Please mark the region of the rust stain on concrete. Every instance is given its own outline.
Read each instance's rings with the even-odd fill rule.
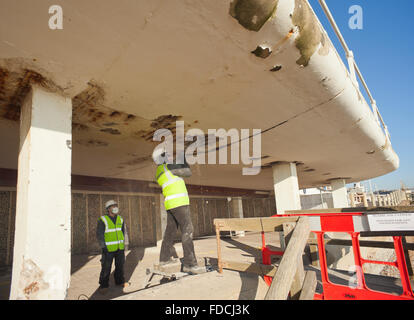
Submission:
[[[76,140],[75,143],[83,146],[92,147],[105,147],[109,145],[109,143],[107,142],[95,139],[79,139],[81,140]]]
[[[328,55],[330,48],[330,43],[323,31],[309,4],[306,0],[295,0],[295,8],[292,17],[292,22],[299,30],[299,35],[296,39],[296,47],[299,49],[301,56],[296,62],[298,65],[307,66],[312,56],[318,49],[321,46],[318,52],[322,55]]]
[[[23,263],[22,268],[20,275],[19,286],[24,298],[28,300],[35,299],[41,290],[45,290],[49,288],[49,284],[43,279],[44,273],[35,262],[30,259],[23,259]]]
[[[60,92],[63,90],[55,84],[53,82],[34,70],[27,69],[23,69],[19,71],[14,71],[12,72],[4,68],[0,67],[0,118],[2,118],[14,121],[19,121],[20,117],[20,110],[23,102],[30,90],[32,85],[36,84],[52,92]]]
[[[258,32],[263,26],[271,17],[275,15],[277,7],[278,0],[235,0],[231,2],[229,11],[230,15],[238,21],[242,26],[248,30]]]

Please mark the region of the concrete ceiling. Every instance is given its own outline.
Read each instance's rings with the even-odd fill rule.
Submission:
[[[50,1],[10,0],[0,2],[0,148],[4,151],[0,157],[0,168],[17,168],[19,129],[19,107],[32,83],[73,98],[73,174],[146,180],[153,180],[154,168],[150,155],[157,143],[151,137],[157,128],[174,128],[176,120],[184,121],[185,129],[199,128],[207,134],[208,129],[262,129],[262,170],[258,176],[242,176],[242,168],[249,165],[195,165],[189,183],[244,188],[269,190],[273,189],[271,163],[279,161],[297,161],[299,181],[301,188],[328,184],[331,179],[346,178],[348,182],[360,181],[386,174],[398,168],[399,160],[360,92],[350,79],[347,70],[306,0],[291,0],[168,0],[113,1],[93,0]],[[63,30],[51,30],[48,26],[50,5],[62,5],[64,15]]]

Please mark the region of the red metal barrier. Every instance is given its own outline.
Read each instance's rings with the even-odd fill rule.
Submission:
[[[310,230],[317,235],[320,268],[323,290],[323,294],[315,294],[314,300],[414,300],[414,295],[412,289],[403,249],[402,240],[402,236],[393,236],[394,248],[396,255],[396,261],[392,262],[377,261],[364,259],[361,255],[359,240],[360,232],[355,232],[353,218],[355,216],[362,216],[362,213],[334,213],[330,214],[314,214],[292,215],[278,215],[274,217],[291,216],[299,216],[320,217],[320,222],[321,230]],[[341,232],[349,234],[351,237],[357,277],[357,283],[355,287],[341,285],[333,283],[329,280],[324,238],[325,232]],[[372,290],[367,287],[363,270],[363,265],[367,263],[389,265],[395,267],[399,270],[403,291],[402,295],[396,295]],[[283,251],[272,251],[266,245],[264,232],[262,232],[262,254],[263,264],[271,265],[271,255],[283,256]],[[273,277],[264,276],[265,282],[270,286]]]

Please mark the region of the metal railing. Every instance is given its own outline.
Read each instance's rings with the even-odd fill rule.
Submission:
[[[325,1],[326,0],[318,0],[326,16],[338,38],[345,52],[348,61],[349,71],[352,80],[359,90],[359,84],[357,79],[357,75],[358,76],[370,100],[372,111],[375,119],[379,125],[379,126],[383,128],[384,132],[389,143],[391,143],[390,136],[388,129],[379,111],[375,100],[372,95],[362,74],[355,60],[353,52],[349,48],[338,27]]]

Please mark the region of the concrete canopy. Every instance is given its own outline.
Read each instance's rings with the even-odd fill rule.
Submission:
[[[20,104],[31,82],[73,98],[73,174],[153,181],[155,167],[151,160],[151,152],[158,143],[151,141],[153,132],[159,128],[173,128],[177,119],[185,122],[185,129],[198,128],[207,133],[208,129],[262,129],[262,170],[258,176],[242,176],[242,165],[196,165],[187,183],[194,184],[269,190],[273,189],[271,164],[277,162],[297,162],[300,188],[330,184],[331,180],[342,178],[349,183],[384,175],[398,168],[399,160],[361,93],[351,80],[347,70],[306,0],[291,0],[173,0],[107,1],[97,0],[45,1],[1,1],[0,8],[0,144],[1,151],[0,168],[17,168],[19,112]],[[63,30],[49,30],[49,7],[56,4],[62,6],[64,16]]]

